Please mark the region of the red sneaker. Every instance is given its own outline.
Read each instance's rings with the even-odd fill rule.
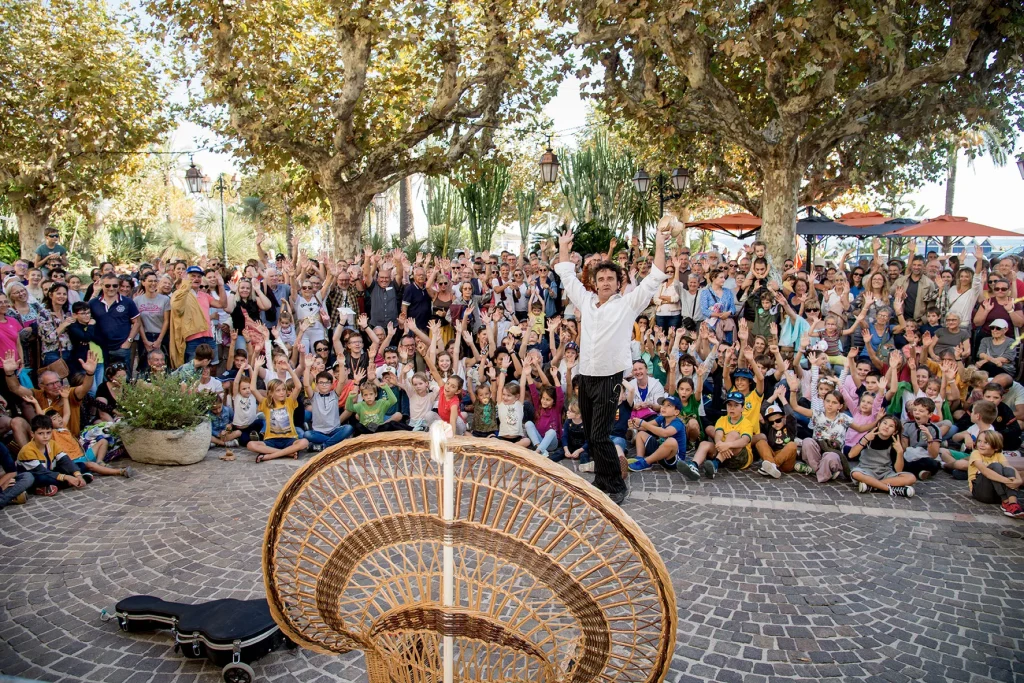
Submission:
[[[50,497],[55,496],[58,492],[57,486],[53,485],[49,485],[47,486],[42,486],[38,487],[34,490],[34,494],[40,496]]]
[[[1024,518],[1024,509],[1016,502],[1004,501],[1001,506],[1004,515],[1014,518]]]

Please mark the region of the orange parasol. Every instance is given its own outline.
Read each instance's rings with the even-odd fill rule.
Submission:
[[[704,220],[687,222],[685,226],[709,230],[714,230],[728,233],[742,240],[756,233],[762,225],[762,219],[749,213],[736,213],[722,216],[717,218]]]
[[[972,222],[963,217],[943,215],[933,218],[924,220],[917,224],[905,227],[892,232],[888,236],[897,237],[1005,237],[1022,238],[1021,233],[1010,231]]]
[[[851,227],[869,227],[881,224],[892,219],[879,212],[874,211],[866,212],[851,211],[846,213],[835,219],[838,222]]]

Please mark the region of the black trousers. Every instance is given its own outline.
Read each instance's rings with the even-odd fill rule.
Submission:
[[[626,484],[623,479],[616,449],[610,438],[610,432],[614,423],[621,389],[622,373],[618,373],[608,376],[594,376],[580,375],[579,402],[584,430],[588,444],[588,452],[594,462],[595,481],[594,486],[608,494],[626,490]]]

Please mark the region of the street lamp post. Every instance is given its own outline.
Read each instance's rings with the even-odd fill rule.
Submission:
[[[213,199],[214,193],[219,194],[222,241],[222,258],[224,266],[228,263],[226,243],[225,191],[230,195],[234,192],[231,186],[225,183],[225,177],[223,173],[219,175],[217,183],[210,188],[208,176],[204,176],[201,171],[190,158],[190,166],[185,175],[187,187],[192,194],[203,194]]]
[[[1021,176],[1024,180],[1024,154],[1017,159],[1016,164]]]
[[[386,210],[387,198],[386,194],[381,192],[374,195],[373,202],[375,208],[376,220],[376,231],[382,239],[386,236],[386,231],[383,226],[383,217]]]
[[[659,218],[664,217],[664,205],[666,200],[677,199],[683,195],[689,186],[691,177],[689,169],[678,167],[668,176],[663,172],[659,172],[655,178],[651,178],[644,169],[639,169],[632,179],[635,190],[642,195],[647,195],[652,188],[652,184],[657,188],[659,199]]]

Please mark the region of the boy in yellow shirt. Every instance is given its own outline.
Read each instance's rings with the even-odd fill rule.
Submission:
[[[64,426],[69,423],[71,411],[69,387],[61,391],[62,402],[60,411],[52,407],[44,413],[50,418],[52,425],[51,449],[59,458],[61,454],[67,455],[83,474],[87,482],[91,482],[91,474],[130,478],[136,473],[130,466],[123,468],[114,468],[103,465],[109,443],[106,439],[100,439],[84,453],[79,440]]]
[[[744,415],[744,404],[747,397],[738,391],[730,391],[726,398],[726,415],[718,420],[715,426],[714,443],[706,441],[700,444],[694,456],[691,469],[701,470],[707,478],[713,479],[722,463],[731,469],[744,469],[750,465],[753,460],[750,445],[755,430],[748,419]]]
[[[65,453],[57,454],[51,442],[53,426],[50,417],[39,413],[29,422],[33,438],[18,452],[18,464],[20,469],[33,475],[36,487],[34,491],[37,495],[54,495],[56,491],[55,487],[71,487],[80,488],[87,485],[80,470]]]

